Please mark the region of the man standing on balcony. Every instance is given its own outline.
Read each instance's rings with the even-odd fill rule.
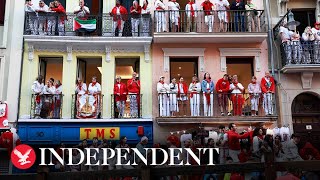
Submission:
[[[187,108],[186,107],[188,98],[187,93],[188,95],[188,87],[186,83],[185,84],[184,79],[185,78],[181,77],[179,79],[178,85],[177,83],[178,89],[177,98],[179,105],[180,112],[183,111],[182,115],[186,115]]]
[[[125,84],[121,82],[121,77],[119,76],[116,77],[116,82],[114,86],[114,100],[116,103],[117,108],[119,113],[118,118],[122,118],[124,116],[125,104],[127,97],[127,89]]]
[[[241,1],[243,0],[236,0],[236,1],[232,3],[230,9],[236,11],[233,14],[233,18],[235,25],[235,31],[238,32],[245,32],[245,19],[244,15],[245,9],[245,4]]]
[[[227,32],[227,24],[228,20],[227,13],[227,9],[231,8],[229,7],[230,5],[228,1],[226,0],[217,0],[216,3],[217,8],[218,12],[219,24],[219,32]]]
[[[242,84],[238,82],[238,78],[237,75],[233,75],[233,83],[230,85],[231,95],[232,93],[231,98],[233,106],[233,115],[236,116],[241,116],[242,114],[242,106],[244,102],[244,100],[242,94],[243,93],[245,89]]]
[[[281,24],[279,31],[279,34],[281,38],[282,44],[282,51],[285,51],[282,53],[286,62],[283,63],[290,64],[291,64],[292,58],[292,47],[291,38],[294,34],[295,33],[291,31],[286,27],[285,26],[284,22],[282,22],[282,26]]]
[[[248,91],[250,94],[251,110],[251,115],[253,116],[257,116],[259,103],[260,98],[261,94],[261,88],[259,84],[257,82],[257,78],[254,76],[253,75],[251,83],[248,86]]]
[[[137,79],[137,73],[133,71],[132,78],[127,81],[127,86],[130,102],[130,117],[139,117],[140,105],[140,80]]]
[[[171,0],[168,2],[168,6],[170,21],[170,26],[171,32],[178,32],[179,26],[179,17],[180,17],[179,13],[180,7],[179,3],[176,2],[176,0]]]
[[[218,94],[218,103],[220,107],[221,115],[222,116],[226,115],[225,114],[225,112],[228,112],[228,116],[231,116],[231,114],[228,110],[228,94],[230,87],[229,79],[229,75],[228,74],[224,74],[223,78],[219,79],[216,85],[216,91]]]
[[[275,82],[273,77],[271,76],[269,71],[266,71],[265,73],[265,77],[262,78],[261,83],[261,87],[263,95],[263,106],[266,115],[272,115],[273,113],[273,104],[274,100],[275,86]]]
[[[318,64],[320,63],[320,22],[316,22],[314,25],[314,28],[312,28],[312,31],[316,38],[314,42],[314,61],[317,65]]]
[[[256,32],[260,32],[260,20],[258,16],[259,16],[259,13],[258,13],[256,5],[252,3],[252,0],[247,0],[247,4],[245,5],[245,9],[248,11],[246,15],[247,15],[247,17],[248,31],[251,32],[253,28]],[[252,25],[252,22],[254,22],[254,25]]]
[[[34,7],[33,6],[32,1],[30,0],[26,0],[25,5],[25,12],[27,15],[28,24],[29,28],[26,29],[26,31],[30,31],[31,35],[36,35],[36,30],[37,32],[36,28],[37,22],[36,22],[37,20]]]
[[[132,5],[130,9],[131,19],[132,35],[132,36],[136,36],[137,37],[139,33],[139,27],[141,15],[141,9],[142,9],[140,5],[139,7],[138,1],[134,0],[136,1],[133,1],[133,7]]]
[[[203,93],[204,111],[204,116],[213,116],[213,98],[214,84],[209,73],[207,71],[204,75],[204,79],[202,80],[201,87]]]
[[[39,6],[35,8],[35,12],[36,12],[38,17],[38,21],[35,21],[39,23],[36,23],[35,28],[38,28],[39,35],[45,35],[46,25],[46,13],[47,13],[49,8],[48,7],[44,2],[45,1],[41,0],[39,2]]]
[[[167,27],[166,26],[166,21],[165,10],[165,6],[163,2],[161,1],[163,0],[156,0],[154,4],[155,10],[156,10],[155,13],[155,22],[157,22],[156,26],[157,26],[156,32],[166,32]]]
[[[200,99],[201,85],[198,81],[198,77],[196,76],[195,75],[192,79],[192,81],[189,86],[190,98],[190,102],[191,116],[200,116]]]
[[[64,36],[65,34],[64,26],[65,22],[65,19],[66,13],[65,9],[59,1],[54,1],[54,3],[55,7],[50,9],[52,10],[50,11],[53,11],[59,14],[60,18],[60,20],[58,26],[59,36]]]
[[[187,3],[185,9],[187,17],[187,25],[186,32],[190,32],[191,29],[191,32],[196,32],[197,24],[196,26],[196,21],[198,8],[196,4],[195,5],[194,0],[189,0],[189,1],[188,5]]]
[[[117,0],[116,3],[116,5],[112,10],[110,14],[110,15],[113,19],[113,25],[112,32],[113,36],[115,36],[115,32],[118,27],[119,33],[119,35],[117,36],[121,37],[123,32],[124,24],[124,23],[127,18],[128,13],[126,8],[125,7],[121,5],[120,0]]]
[[[169,96],[170,108],[171,116],[175,116],[176,114],[174,113],[179,112],[177,100],[178,86],[176,82],[176,78],[172,78],[171,83],[169,85],[170,91],[169,89],[170,94]]]
[[[88,16],[90,13],[90,11],[88,7],[86,5],[85,7],[85,3],[84,0],[80,0],[79,2],[79,6],[77,6],[74,10],[74,14],[76,14],[76,17],[82,20],[87,20]]]
[[[34,95],[35,101],[35,118],[40,118],[40,116],[42,105],[41,95],[43,91],[44,86],[43,82],[43,78],[40,74],[39,76],[36,80],[36,81],[33,82],[32,87],[32,91]]]
[[[168,91],[169,93],[169,88],[168,84],[165,83],[164,80],[165,77],[164,76],[160,76],[159,82],[157,84],[157,89],[159,102],[160,116],[160,117],[165,116],[170,116],[169,103],[169,98]]]
[[[214,6],[210,1],[211,0],[206,0],[201,4],[201,8],[204,12],[205,16],[205,24],[208,26],[209,32],[213,32],[214,16],[213,14]]]

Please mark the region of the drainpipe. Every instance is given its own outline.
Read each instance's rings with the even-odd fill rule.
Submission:
[[[269,0],[265,0],[265,11],[267,16],[268,32],[268,53],[270,58],[271,68],[272,73],[271,71],[271,73],[273,77],[275,73],[274,64],[274,55],[272,43],[273,42],[272,37],[273,39],[273,34],[271,26],[270,5]]]

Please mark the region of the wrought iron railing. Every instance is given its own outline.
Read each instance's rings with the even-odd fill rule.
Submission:
[[[41,118],[42,119],[60,119],[62,115],[63,95],[64,94],[42,94],[40,95],[32,94],[31,99],[31,103],[30,118],[33,119],[33,118],[37,119]]]
[[[24,35],[32,35],[55,36],[73,36],[77,35],[94,36],[105,36],[109,37],[116,36],[151,36],[152,25],[151,16],[150,14],[134,16],[128,15],[117,16],[113,16],[109,14],[89,15],[87,16],[85,21],[77,21],[76,15],[71,13],[64,14],[60,14],[51,12],[45,13],[38,13],[30,12],[25,14],[25,24]],[[136,24],[133,26],[134,22]],[[86,26],[82,25],[86,24]]]
[[[320,65],[320,41],[301,41],[297,40],[299,41],[291,41],[283,42],[281,45],[281,54],[282,62],[283,66],[288,65],[295,65],[312,64],[316,64]]]
[[[111,117],[114,118],[142,118],[142,94],[133,94],[125,95],[119,96],[121,95],[116,95],[112,94],[111,97]]]
[[[227,10],[197,11],[187,11],[183,10],[177,11],[172,11],[168,10],[162,11],[156,10],[154,13],[154,32],[160,33],[165,32],[194,32],[201,33],[216,32],[214,33],[223,32],[266,32],[266,26],[265,15],[264,10],[251,10],[241,11]],[[226,23],[219,23],[221,19]]]
[[[162,93],[158,94],[159,116],[162,117],[195,117],[204,116],[208,117],[229,116],[268,116],[277,114],[276,109],[276,100],[275,94],[271,93],[259,93],[253,94],[249,93],[237,94],[221,94],[211,93],[213,94],[193,93],[183,94],[178,96],[176,93]]]
[[[96,94],[92,95],[88,94],[73,94],[72,97],[71,114],[71,118],[74,119],[100,119],[102,118],[103,102],[103,96],[105,95],[100,94]]]

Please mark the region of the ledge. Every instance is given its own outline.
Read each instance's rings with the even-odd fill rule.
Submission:
[[[145,118],[147,119],[20,119],[19,118],[18,123],[61,123],[59,122],[68,123],[102,123],[100,122],[109,123],[116,123],[139,122],[150,122],[154,121],[150,118]]]
[[[293,65],[287,65],[285,66],[280,70],[284,73],[291,73],[308,72],[320,72],[320,64],[291,64]]]
[[[263,32],[259,33],[251,33],[247,32],[239,33],[199,33],[192,32],[188,33],[154,33],[154,42],[157,43],[233,43],[261,43],[267,38],[268,34]]]
[[[220,117],[158,117],[156,118],[156,122],[160,125],[181,124],[224,124],[234,122],[240,124],[250,124],[269,123],[273,123],[277,121],[278,117],[279,116],[263,116],[259,117],[233,116],[227,116],[223,117],[219,116]]]

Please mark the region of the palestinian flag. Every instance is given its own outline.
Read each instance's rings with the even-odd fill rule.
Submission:
[[[92,32],[96,30],[96,19],[84,20],[78,19],[80,18],[75,18],[74,20],[73,27],[73,31],[81,31]]]

